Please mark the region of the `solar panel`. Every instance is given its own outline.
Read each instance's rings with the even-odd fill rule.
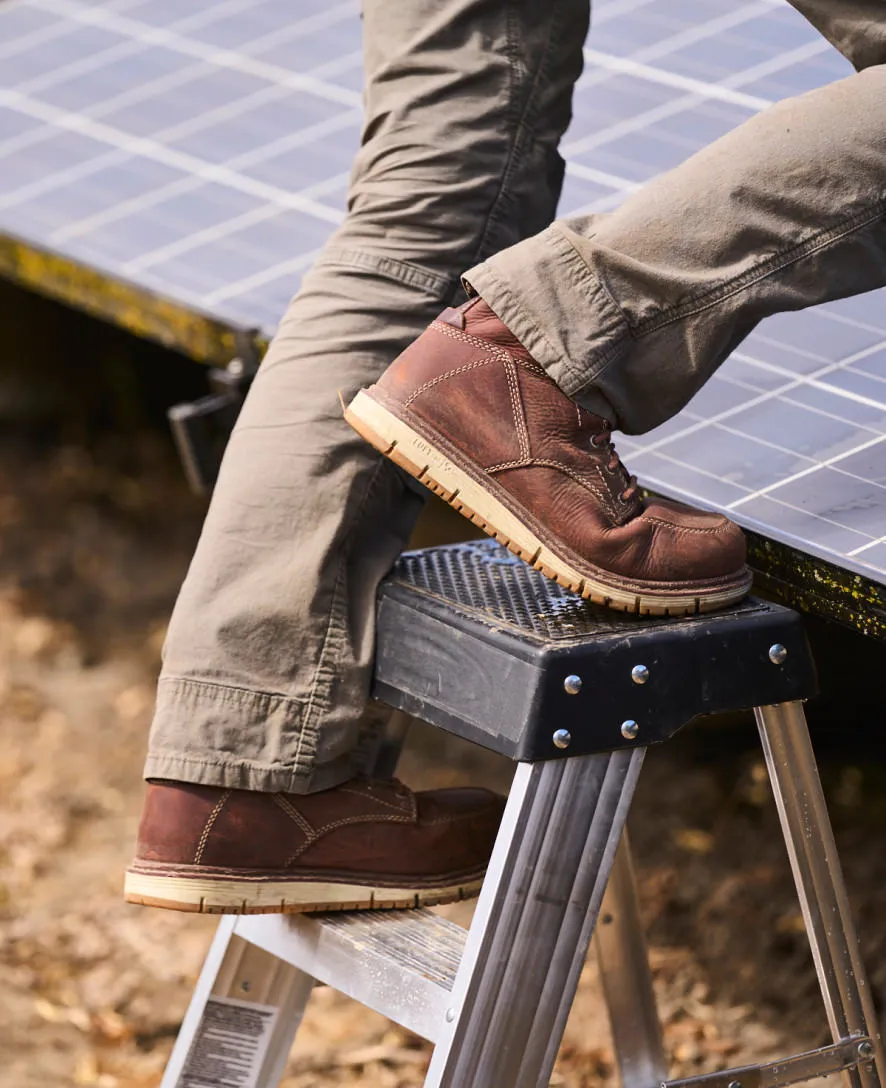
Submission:
[[[233,329],[258,329],[269,336],[320,246],[343,215],[347,176],[361,124],[360,24],[356,0],[188,0],[5,0],[0,12],[0,232],[109,276],[170,298]],[[725,509],[747,528],[886,584],[886,305],[882,291],[765,321],[679,416],[649,434],[619,441],[619,448],[645,485],[689,501]],[[559,213],[602,211],[773,101],[849,74],[849,65],[782,0],[599,0],[586,48],[586,69],[576,89],[574,120],[562,146],[569,165]]]

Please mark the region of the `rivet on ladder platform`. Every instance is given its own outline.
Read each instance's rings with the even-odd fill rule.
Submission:
[[[624,1088],[775,1088],[841,1071],[851,1088],[877,1088],[884,1063],[880,1041],[801,702],[815,692],[815,672],[799,616],[791,610],[753,598],[722,612],[676,619],[623,616],[594,607],[549,581],[490,540],[404,554],[379,593],[375,697],[395,708],[515,760],[515,775],[488,871],[469,932],[426,910],[223,919],[201,975],[163,1081],[163,1088],[272,1088],[279,1083],[291,1044],[316,980],[328,984],[435,1043],[425,1088],[544,1088],[549,1080],[589,944],[594,939]],[[830,1046],[758,1065],[669,1082],[637,900],[625,822],[647,746],[666,741],[693,717],[753,707],[833,1038]]]

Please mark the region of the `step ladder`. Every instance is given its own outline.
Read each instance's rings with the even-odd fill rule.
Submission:
[[[505,814],[469,932],[425,909],[316,915],[226,917],[220,923],[164,1077],[161,1088],[274,1088],[315,983],[328,984],[435,1044],[425,1085],[435,1088],[537,1088],[547,1086],[581,971],[593,934],[624,1088],[774,1088],[841,1071],[852,1088],[876,1088],[884,1067],[880,1041],[801,702],[815,691],[814,668],[798,615],[756,598],[716,614],[683,618],[623,616],[595,607],[555,585],[490,540],[405,553],[379,592],[375,696],[392,707],[508,756],[517,764]],[[751,707],[755,714],[834,1043],[773,1062],[669,1082],[639,914],[625,822],[647,745],[665,741],[694,716]]]

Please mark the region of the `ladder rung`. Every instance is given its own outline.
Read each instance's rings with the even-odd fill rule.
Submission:
[[[238,919],[235,929],[236,934],[425,1038],[435,1040],[442,1026],[466,937],[466,930],[424,908],[394,911],[329,913],[325,915],[249,916]]]

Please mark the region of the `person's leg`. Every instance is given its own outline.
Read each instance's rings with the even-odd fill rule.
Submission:
[[[823,36],[843,54],[858,71],[886,62],[886,14],[882,0],[788,0]]]
[[[396,4],[375,0],[363,5],[367,77],[365,138],[354,167],[347,217],[293,302],[256,377],[229,446],[197,550],[170,623],[146,775],[238,788],[301,792],[330,785],[352,775],[349,758],[368,691],[376,588],[406,540],[421,503],[391,466],[362,444],[343,420],[340,402],[374,379],[458,291],[463,267],[547,225],[557,205],[561,167],[555,146],[568,121],[571,85],[581,68],[582,1],[523,6],[523,19],[495,0],[414,0]]]
[[[325,794],[303,803],[308,820],[352,819],[368,799],[332,789],[351,778],[369,688],[377,585],[403,547],[422,502],[399,471],[362,443],[344,421],[340,402],[377,377],[444,304],[459,294],[462,268],[545,227],[554,215],[563,174],[557,144],[569,121],[572,86],[581,70],[588,0],[500,3],[496,0],[367,0],[363,7],[367,82],[365,135],[353,169],[346,220],[303,283],[260,369],[231,439],[201,538],[169,628],[146,770],[151,785],[139,849],[139,858],[162,865],[182,858],[212,819],[209,847],[199,859],[210,866],[271,865],[250,837],[277,840],[278,870],[291,853],[292,820],[271,795]],[[473,860],[455,867],[431,834],[401,843],[399,853],[419,870],[399,872],[399,884],[449,870],[452,886],[484,865],[493,830],[487,794],[473,798],[477,835],[458,834]],[[163,900],[162,873],[149,865],[128,879],[130,899]],[[213,845],[239,825],[242,843],[228,852]],[[362,814],[401,812],[406,802],[385,795],[387,802]],[[465,822],[464,798],[449,817]],[[329,847],[341,870],[344,847]],[[353,843],[350,860],[358,866],[361,846]],[[152,889],[138,875],[161,879]]]
[[[749,585],[741,533],[724,518],[660,500],[642,501],[609,443],[611,426],[639,434],[675,415],[762,317],[883,286],[886,276],[886,7],[866,1],[828,4],[795,0],[857,61],[882,62],[840,82],[774,106],[637,192],[612,214],[565,220],[469,269],[463,278],[477,299],[443,315],[349,409],[349,420],[369,441],[549,576],[599,602],[638,612],[687,612],[719,606],[741,597]]]
[[[536,237],[500,253],[467,272],[465,277],[566,393],[578,399],[603,396],[612,407],[618,428],[628,433],[643,433],[677,413],[757,323],[769,314],[802,308],[886,285],[886,6],[874,0],[793,0],[854,61],[868,66],[858,74],[769,108],[631,196],[613,213],[557,222]]]

